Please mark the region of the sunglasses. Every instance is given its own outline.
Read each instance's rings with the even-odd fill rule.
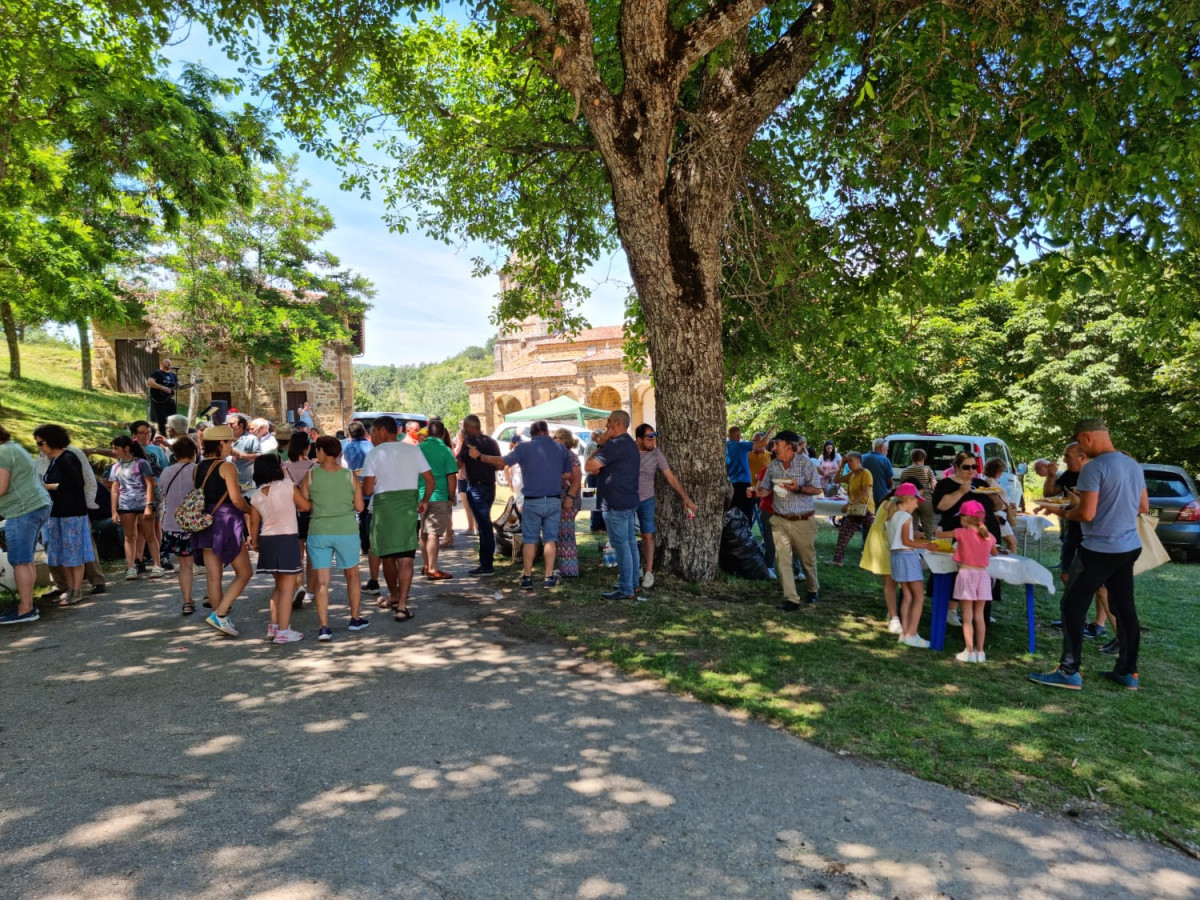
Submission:
[[[643,439],[653,439],[657,437],[657,432],[653,433],[648,433],[643,435]]]
[[[959,467],[963,470],[968,471],[977,469],[977,464],[964,464]]]

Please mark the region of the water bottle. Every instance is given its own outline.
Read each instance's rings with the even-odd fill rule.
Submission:
[[[605,567],[617,567],[618,564],[615,550],[610,543],[605,543],[603,550]]]

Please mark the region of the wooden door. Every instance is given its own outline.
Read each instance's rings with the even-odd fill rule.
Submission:
[[[115,350],[117,373],[117,388],[121,393],[148,395],[148,379],[158,367],[158,358],[149,341],[118,339],[115,343]]]
[[[300,408],[308,399],[308,392],[304,390],[288,390],[286,393],[286,403],[285,418],[292,425],[296,419],[296,413]]]

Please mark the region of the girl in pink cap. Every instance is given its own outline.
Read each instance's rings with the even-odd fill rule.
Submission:
[[[984,525],[985,510],[981,503],[972,499],[962,504],[960,511],[960,527],[955,529],[951,535],[956,543],[954,559],[959,566],[952,597],[962,602],[962,615],[965,649],[955,656],[959,661],[981,663],[986,661],[984,646],[986,631],[985,604],[992,599],[990,578],[988,574],[989,557],[997,554],[996,541]]]
[[[898,637],[898,642],[910,647],[925,649],[929,648],[929,641],[920,637],[917,632],[924,604],[924,583],[919,549],[934,550],[938,546],[932,542],[917,540],[913,532],[913,515],[918,506],[920,498],[918,488],[907,481],[896,488],[894,502],[888,510],[886,527],[889,545],[892,577],[902,590],[902,601],[900,611],[901,632]]]

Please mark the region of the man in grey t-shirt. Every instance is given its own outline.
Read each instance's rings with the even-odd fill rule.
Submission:
[[[1114,447],[1106,424],[1100,419],[1083,419],[1075,425],[1075,439],[1091,461],[1081,470],[1077,485],[1079,502],[1064,513],[1064,519],[1081,523],[1082,543],[1070,567],[1069,578],[1061,603],[1064,636],[1063,651],[1058,668],[1048,673],[1030,673],[1030,680],[1043,685],[1078,690],[1082,688],[1080,669],[1083,631],[1092,596],[1100,586],[1107,586],[1109,609],[1118,626],[1118,660],[1112,672],[1100,672],[1101,676],[1131,691],[1138,688],[1138,658],[1140,625],[1134,599],[1133,565],[1143,549],[1137,531],[1137,516],[1150,508],[1141,465]]]
[[[245,415],[239,413],[228,416],[227,423],[232,427],[235,437],[232,449],[232,456],[238,472],[238,481],[243,484],[253,483],[253,468],[254,460],[262,453],[259,439],[248,430],[249,420]]]
[[[682,500],[684,508],[693,517],[697,508],[672,471],[663,453],[657,448],[657,433],[654,426],[644,423],[635,430],[636,442],[640,454],[638,523],[642,535],[644,572],[640,586],[646,589],[652,588],[654,583],[653,567],[654,563],[656,525],[655,520],[655,485],[657,473],[661,472],[666,481]]]

